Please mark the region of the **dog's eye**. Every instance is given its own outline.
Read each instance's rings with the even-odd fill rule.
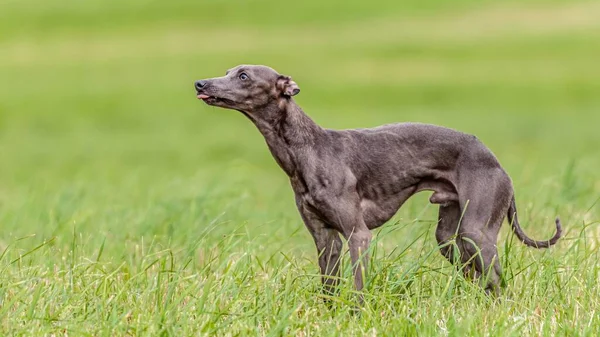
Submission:
[[[247,80],[248,78],[247,74],[245,73],[241,73],[239,76],[240,79],[243,80]]]

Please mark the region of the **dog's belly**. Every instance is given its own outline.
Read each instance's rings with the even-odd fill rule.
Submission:
[[[452,184],[446,181],[438,181],[425,179],[412,186],[407,187],[395,194],[382,194],[370,196],[362,196],[360,205],[364,221],[369,229],[378,228],[390,219],[404,203],[408,199],[414,194],[423,191],[428,190],[434,192],[429,201],[434,204],[446,205],[458,201],[458,196]]]
[[[398,210],[407,199],[417,191],[417,187],[413,186],[405,189],[396,194],[382,198],[374,199],[370,199],[365,197],[361,198],[360,205],[364,221],[369,229],[374,229],[379,227],[389,220]]]

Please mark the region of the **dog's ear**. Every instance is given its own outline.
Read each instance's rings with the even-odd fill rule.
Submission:
[[[297,95],[300,91],[300,89],[296,83],[297,82],[293,81],[291,77],[289,76],[280,75],[278,79],[277,80],[277,87],[281,94],[289,97]]]

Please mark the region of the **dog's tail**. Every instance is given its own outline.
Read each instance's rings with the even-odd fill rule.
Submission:
[[[514,233],[525,245],[536,248],[547,248],[555,244],[560,238],[562,234],[562,228],[561,223],[559,218],[557,217],[555,221],[556,225],[556,232],[552,238],[546,241],[540,241],[534,240],[528,237],[524,232],[520,226],[517,216],[517,212],[516,208],[515,199],[513,195],[509,208],[507,216],[510,223],[511,223],[512,229]]]

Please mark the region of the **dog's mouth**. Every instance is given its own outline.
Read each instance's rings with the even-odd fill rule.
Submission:
[[[214,96],[207,95],[205,94],[197,93],[197,98],[207,103],[212,102],[218,100],[218,98]]]
[[[229,105],[233,103],[231,100],[219,97],[213,96],[208,95],[203,93],[197,93],[197,98],[210,105],[213,105],[221,103],[225,105]]]

